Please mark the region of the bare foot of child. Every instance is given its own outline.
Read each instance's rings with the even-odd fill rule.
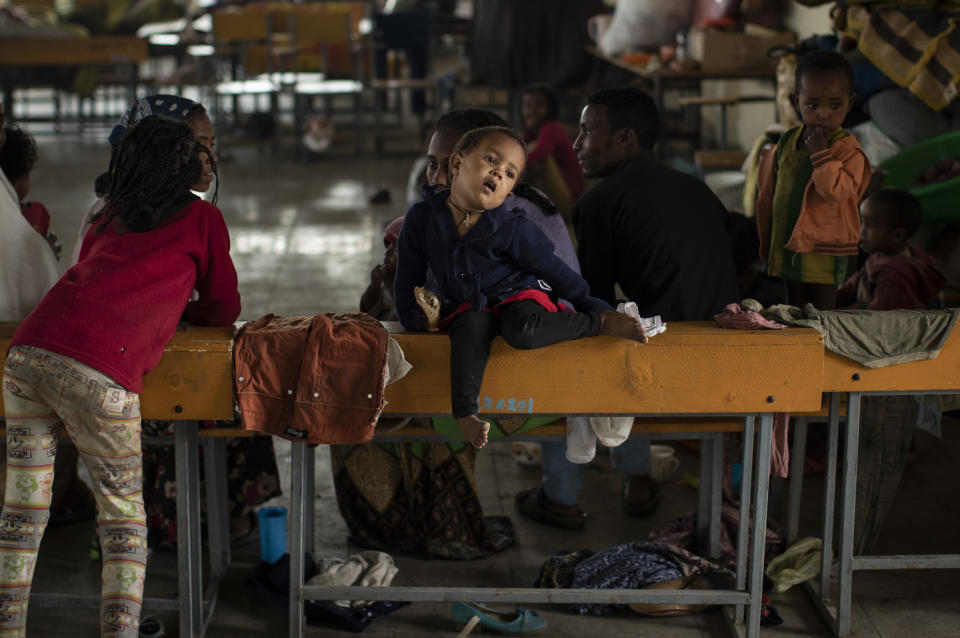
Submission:
[[[415,297],[422,311],[425,322],[425,326],[428,331],[437,331],[440,319],[440,304],[437,295],[430,290],[422,287],[414,287],[414,293]]]
[[[601,316],[602,323],[599,334],[636,340],[642,343],[647,343],[648,340],[639,321],[628,315],[612,311],[602,311]]]
[[[463,437],[475,447],[480,448],[484,447],[488,439],[489,423],[481,420],[475,415],[457,418],[457,423]]]

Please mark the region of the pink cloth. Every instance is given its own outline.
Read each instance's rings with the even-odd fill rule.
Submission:
[[[745,330],[760,329],[785,329],[787,326],[774,321],[766,319],[757,312],[742,310],[739,305],[735,303],[731,303],[726,306],[721,314],[714,315],[714,318],[719,325],[724,328]]]
[[[723,328],[747,330],[756,329],[783,329],[787,326],[765,318],[757,312],[743,310],[737,303],[731,303],[726,306],[721,314],[714,315],[714,319]],[[770,471],[775,476],[786,478],[789,474],[789,413],[774,413],[771,465]]]
[[[775,476],[785,478],[789,476],[789,466],[790,462],[789,449],[789,423],[790,417],[789,413],[774,413],[772,439],[771,462],[771,473]]]

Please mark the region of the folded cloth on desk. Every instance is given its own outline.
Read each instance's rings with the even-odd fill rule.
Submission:
[[[617,312],[625,314],[639,320],[647,338],[660,334],[666,330],[666,323],[663,322],[660,315],[649,317],[640,317],[638,308],[635,302],[618,303]]]
[[[936,358],[949,336],[960,314],[960,309],[936,310],[842,310],[820,311],[811,304],[806,304],[803,309],[787,305],[776,305],[760,312],[764,317],[792,326],[814,328],[824,335],[824,346],[831,351],[853,360],[868,368],[879,368],[914,361]],[[748,303],[745,299],[742,306],[756,308]]]
[[[307,581],[308,586],[389,586],[398,571],[391,556],[387,553],[371,550],[353,554],[346,559],[338,558],[330,558],[320,559],[317,563],[317,574]],[[365,601],[336,600],[335,604],[341,607],[362,607],[372,603]]]
[[[750,330],[757,329],[783,329],[788,326],[765,318],[756,311],[742,308],[739,304],[732,303],[725,306],[722,313],[713,315],[715,320],[722,328]]]
[[[391,345],[387,332],[378,321],[362,313],[335,314],[324,313],[309,317],[280,317],[267,315],[242,327],[233,349],[236,393],[243,428],[310,443],[361,443],[372,438],[375,424],[385,404],[383,397],[385,385],[402,377],[410,368],[397,344]]]

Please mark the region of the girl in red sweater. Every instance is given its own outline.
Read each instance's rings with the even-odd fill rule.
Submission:
[[[522,95],[521,108],[524,140],[528,143],[527,168],[527,182],[545,192],[564,215],[568,216],[576,201],[585,192],[585,179],[570,138],[564,126],[558,119],[558,100],[553,90],[545,85],[534,85],[527,88]]]
[[[220,211],[188,191],[200,179],[205,162],[214,160],[187,125],[151,115],[132,129],[122,141],[110,166],[111,184],[105,208],[96,216],[81,251],[81,261],[66,272],[15,332],[7,358],[3,381],[8,443],[7,483],[0,523],[0,635],[25,636],[27,604],[39,544],[48,520],[54,459],[60,430],[65,427],[90,472],[98,508],[98,533],[102,548],[101,637],[135,638],[138,634],[147,550],[145,515],[141,487],[142,475],[139,398],[143,375],[155,366],[182,316],[198,325],[229,325],[240,315],[236,272],[229,254],[229,235]],[[190,302],[194,288],[200,297]]]

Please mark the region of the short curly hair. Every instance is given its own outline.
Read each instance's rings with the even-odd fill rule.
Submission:
[[[37,146],[34,138],[19,127],[4,127],[6,141],[0,152],[0,168],[9,180],[13,181],[21,178],[28,177],[37,161]]]

